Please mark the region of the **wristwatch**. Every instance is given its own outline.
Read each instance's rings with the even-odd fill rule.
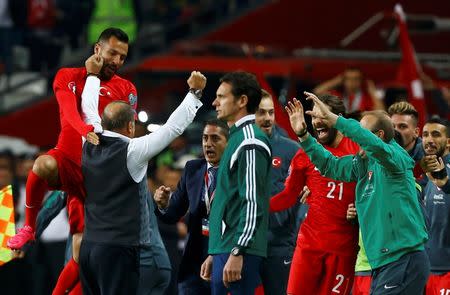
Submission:
[[[239,247],[236,247],[232,248],[232,249],[230,254],[234,256],[239,256],[243,254],[243,252]]]
[[[191,88],[190,87],[189,92],[193,94],[198,98],[200,99],[202,96],[202,91],[201,89],[197,89]]]

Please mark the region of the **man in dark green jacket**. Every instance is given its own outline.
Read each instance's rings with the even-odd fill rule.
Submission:
[[[362,238],[370,265],[373,270],[373,278],[371,286],[371,294],[422,294],[430,269],[429,261],[423,247],[428,238],[424,219],[415,190],[415,183],[413,174],[414,162],[405,150],[394,141],[394,130],[391,120],[385,112],[379,111],[364,113],[360,123],[333,114],[314,94],[305,92],[307,99],[312,100],[320,111],[307,111],[311,116],[321,118],[328,126],[332,126],[361,146],[362,152],[358,156],[335,157],[321,146],[307,131],[302,106],[296,99],[287,108],[292,126],[299,138],[302,147],[315,165],[323,175],[341,181],[356,181],[356,205]]]
[[[244,72],[233,72],[225,75],[221,80],[213,105],[216,109],[218,118],[227,122],[230,127],[228,144],[222,156],[217,178],[216,189],[209,219],[209,253],[212,257],[212,294],[252,294],[259,283],[259,270],[262,258],[266,256],[267,248],[267,231],[268,225],[270,184],[269,177],[271,162],[271,152],[269,140],[265,134],[255,125],[255,112],[261,100],[261,89],[254,75]],[[211,278],[211,258],[209,257],[202,266],[201,276],[206,279]]]

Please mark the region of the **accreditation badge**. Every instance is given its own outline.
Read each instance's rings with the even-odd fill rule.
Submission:
[[[209,220],[205,218],[202,218],[202,235],[207,236],[209,236]]]

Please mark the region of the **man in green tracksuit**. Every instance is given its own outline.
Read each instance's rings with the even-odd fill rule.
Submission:
[[[428,258],[424,251],[424,245],[428,238],[425,222],[415,190],[415,182],[413,174],[414,162],[405,150],[394,141],[394,128],[387,114],[381,111],[366,112],[360,122],[335,115],[313,94],[304,92],[320,111],[307,111],[311,116],[320,118],[360,145],[364,152],[357,156],[335,157],[321,146],[313,137],[308,135],[304,118],[302,105],[295,99],[289,103],[288,111],[293,129],[298,134],[302,147],[322,174],[328,177],[343,181],[356,181],[356,208],[363,242],[370,265],[373,270],[371,294],[422,294],[430,269]]]
[[[217,178],[217,183],[209,221],[209,252],[210,256],[201,267],[201,276],[206,279],[211,279],[212,294],[252,294],[259,283],[259,269],[262,259],[266,256],[267,248],[268,209],[270,189],[269,173],[271,165],[271,151],[268,138],[255,124],[255,112],[261,100],[261,89],[254,75],[243,72],[233,72],[225,75],[221,80],[213,105],[216,109],[218,118],[226,121],[230,127],[228,144],[222,156]],[[211,276],[211,262],[212,264],[212,279]]]

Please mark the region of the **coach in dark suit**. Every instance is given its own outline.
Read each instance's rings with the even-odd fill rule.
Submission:
[[[188,211],[189,213],[186,218],[188,226],[188,238],[179,271],[178,282],[179,295],[198,294],[210,294],[210,289],[209,284],[200,278],[200,271],[201,265],[207,256],[209,227],[208,221],[209,213],[214,196],[217,169],[223,152],[227,143],[228,135],[228,127],[224,122],[217,120],[212,120],[207,122],[203,130],[202,145],[205,159],[198,159],[187,162],[181,179],[175,192],[171,193],[169,188],[162,186],[155,191],[154,198],[157,207],[155,210],[156,215],[163,221],[167,223],[177,223]]]

